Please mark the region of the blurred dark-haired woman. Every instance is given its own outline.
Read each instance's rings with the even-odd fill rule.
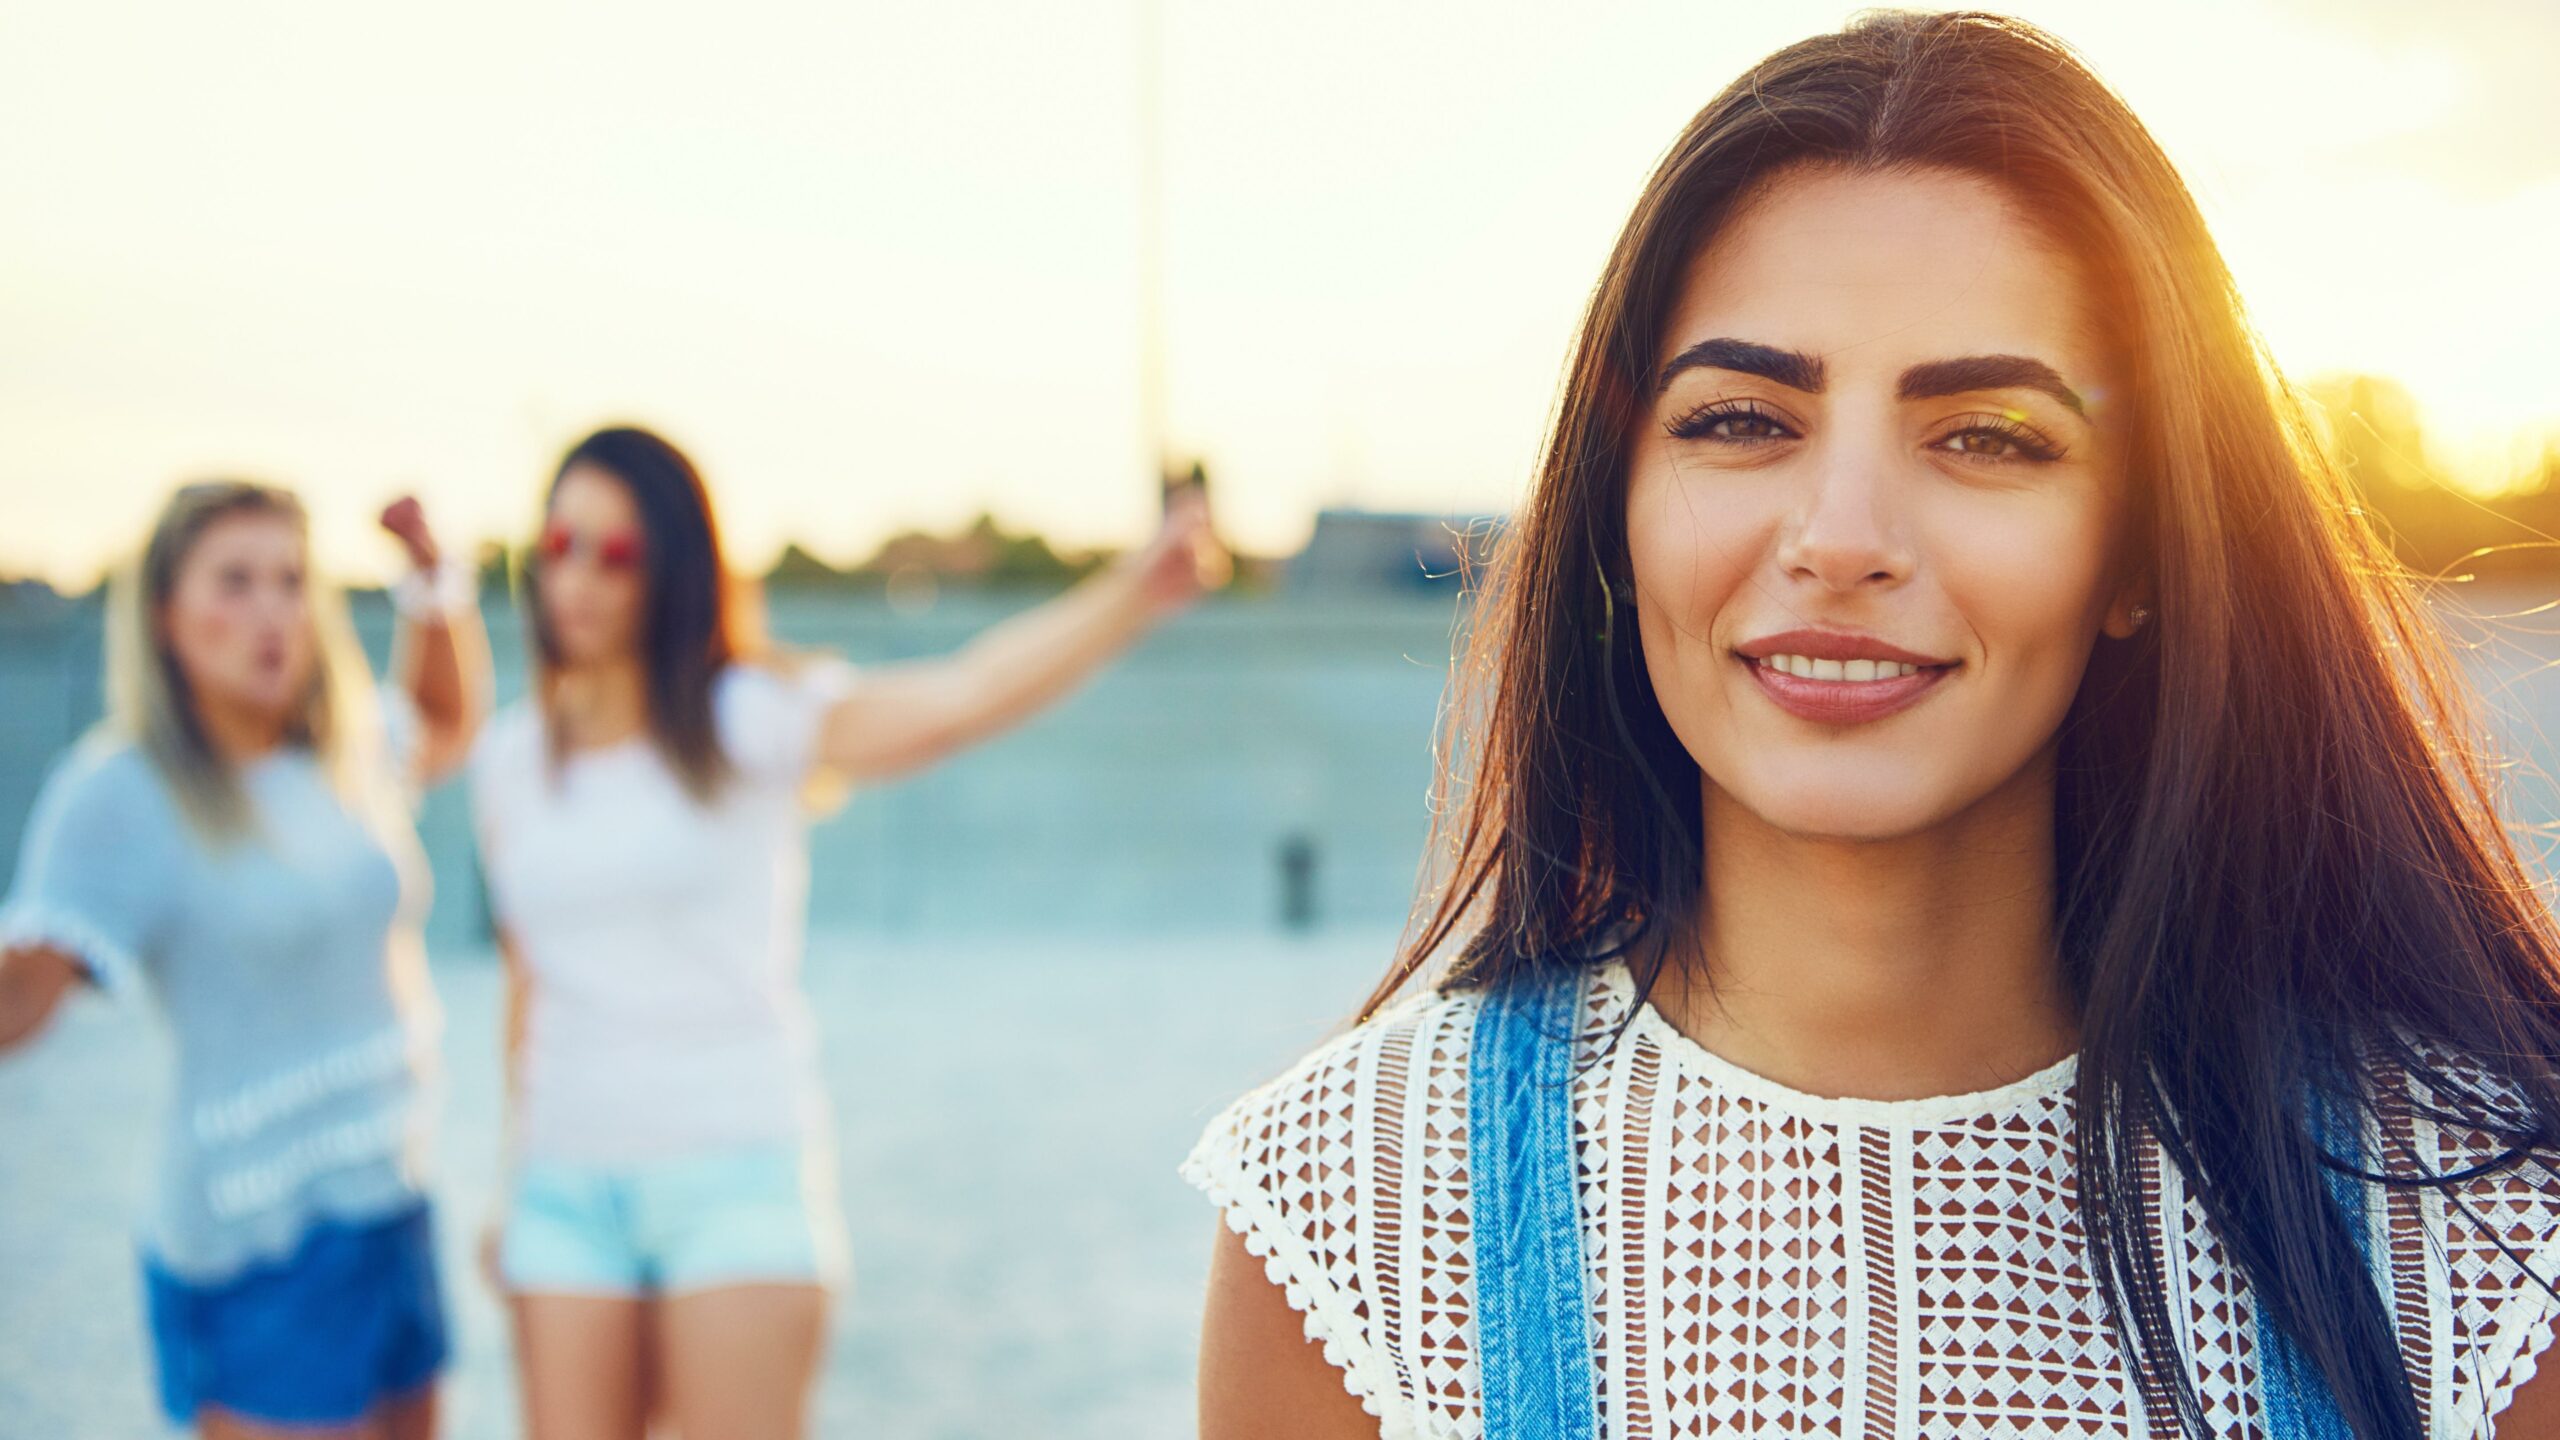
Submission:
[[[177,490],[139,553],[109,587],[107,718],[50,775],[32,816],[0,924],[0,1050],[36,1034],[76,983],[150,998],[175,1047],[174,1088],[141,1237],[147,1311],[164,1413],[210,1439],[421,1440],[433,1431],[447,1336],[431,1226],[424,1080],[433,1063],[438,1022],[419,933],[429,889],[411,814],[420,788],[461,765],[488,704],[487,658],[468,569],[444,562],[414,500],[384,513],[416,567],[399,588],[393,682],[375,692],[338,592],[311,573],[305,510],[287,490],[220,480]]]
[[[1197,596],[1218,558],[1196,497],[1174,504],[1155,540],[1059,598],[995,626],[949,657],[856,671],[839,657],[761,653],[735,615],[708,493],[692,462],[655,433],[614,427],[573,448],[553,479],[528,588],[538,666],[533,695],[492,722],[473,762],[472,794],[510,985],[510,1196],[491,1260],[513,1308],[526,1425],[534,1438],[641,1436],[656,1415],[686,1437],[799,1435],[820,1356],[828,1296],[849,1277],[826,1111],[798,975],[805,922],[807,796],[814,782],[864,781],[926,766],[1030,717]]]
[[[1239,1437],[2274,1437],[2551,1437],[2560,1379],[2544,1361],[2560,1299],[2560,932],[2499,818],[2463,692],[2428,617],[2258,347],[2196,205],[2143,125],[2073,52],[2039,29],[1992,14],[1878,11],[1760,60],[1698,114],[1659,162],[1594,289],[1539,474],[1485,580],[1443,754],[1462,757],[1416,931],[1356,1024],[1211,1124],[1186,1169],[1222,1208],[1201,1357],[1202,1436]]]

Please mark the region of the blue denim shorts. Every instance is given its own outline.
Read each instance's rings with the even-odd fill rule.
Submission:
[[[447,1359],[448,1340],[429,1209],[423,1203],[396,1216],[369,1223],[322,1222],[312,1227],[289,1256],[212,1285],[190,1284],[144,1256],[146,1302],[163,1410],[178,1425],[194,1424],[200,1407],[212,1406],[250,1420],[279,1425],[346,1425],[432,1381]]]
[[[552,1160],[528,1160],[518,1170],[501,1242],[500,1270],[509,1288],[519,1293],[624,1296],[671,1294],[751,1283],[808,1283],[839,1290],[849,1282],[851,1270],[830,1153],[820,1147],[780,1144],[620,1165],[593,1165]]]

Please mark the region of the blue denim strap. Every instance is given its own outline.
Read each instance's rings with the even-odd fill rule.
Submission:
[[[1487,991],[1471,1039],[1469,1079],[1470,1221],[1483,1432],[1487,1440],[1596,1440],[1597,1427],[1578,1207],[1572,1109],[1573,1045],[1581,988],[1579,971],[1540,971]]]
[[[2261,1307],[2256,1322],[2263,1363],[2263,1393],[2270,1440],[2353,1440],[2352,1433],[2323,1377],[2289,1334],[2285,1333]],[[2313,1141],[2323,1151],[2353,1168],[2363,1166],[2362,1120],[2354,1110],[2340,1111],[2316,1087],[2310,1096],[2309,1109]],[[2362,1180],[2324,1167],[2321,1178],[2369,1270],[2374,1263]]]

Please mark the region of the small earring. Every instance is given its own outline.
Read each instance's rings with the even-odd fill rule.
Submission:
[[[2151,618],[2152,612],[2148,606],[2136,605],[2130,611],[2130,622],[2133,628],[2138,630]]]

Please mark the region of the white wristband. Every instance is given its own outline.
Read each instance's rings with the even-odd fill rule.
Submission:
[[[396,612],[406,620],[448,620],[466,613],[476,604],[476,577],[469,567],[442,560],[430,569],[413,570],[392,587],[391,596]]]

